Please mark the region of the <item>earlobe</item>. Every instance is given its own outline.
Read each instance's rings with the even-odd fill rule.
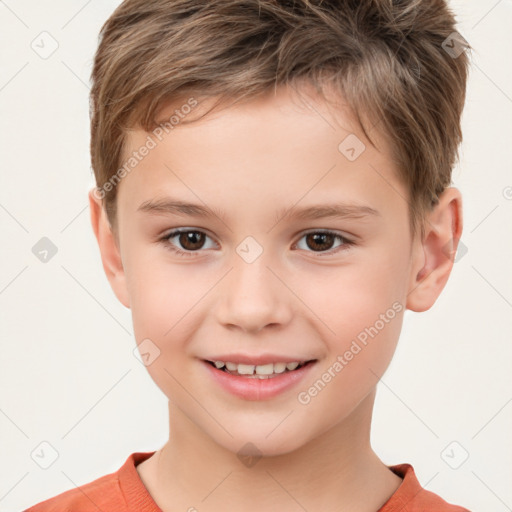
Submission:
[[[119,245],[113,232],[102,204],[102,200],[95,194],[96,186],[90,190],[88,195],[89,199],[91,224],[99,246],[103,268],[111,286],[116,296],[123,305],[128,308],[130,307],[129,295],[126,284],[126,278],[123,266]]]
[[[429,310],[437,299],[446,284],[452,269],[457,248],[462,232],[462,197],[460,191],[453,187],[449,187],[440,195],[439,202],[429,215],[426,224],[425,237],[418,244],[410,278],[410,285],[405,308],[418,312]]]

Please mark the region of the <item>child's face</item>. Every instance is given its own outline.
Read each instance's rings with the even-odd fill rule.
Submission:
[[[415,282],[422,247],[410,238],[406,188],[397,180],[388,147],[381,140],[382,153],[369,144],[347,115],[340,111],[336,121],[323,102],[306,97],[313,110],[302,105],[282,88],[277,95],[217,112],[191,124],[177,126],[156,145],[118,185],[118,220],[122,265],[110,279],[119,299],[132,310],[136,343],[145,342],[152,361],[157,346],[161,354],[147,367],[152,377],[174,406],[176,422],[181,417],[189,429],[197,429],[234,452],[250,440],[264,453],[275,454],[292,451],[335,427],[342,427],[370,397],[391,359],[399,336],[408,294]],[[273,396],[236,395],[219,384],[206,360],[224,359],[233,354],[250,356],[271,355],[290,361],[316,360],[293,385]],[[282,215],[291,208],[348,204],[368,207],[379,213],[349,217],[304,218]],[[224,212],[224,218],[141,210],[141,205],[172,200]],[[129,155],[147,142],[148,133],[136,130],[128,137]],[[339,151],[338,146],[352,132],[367,145],[363,152],[348,139]],[[318,232],[326,229],[355,243],[349,246],[335,236],[322,238]],[[165,241],[164,237],[177,228],[195,232]],[[190,253],[184,256],[173,252],[172,245]],[[271,379],[250,382],[268,387]],[[201,109],[200,103],[190,115],[196,118]]]

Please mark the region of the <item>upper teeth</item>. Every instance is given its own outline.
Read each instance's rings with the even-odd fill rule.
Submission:
[[[286,369],[293,370],[299,366],[300,362],[293,362],[285,363],[281,362],[262,365],[254,365],[240,364],[229,362],[215,361],[214,364],[219,370],[225,366],[227,370],[235,372],[236,370],[239,374],[246,375],[252,375],[255,373],[258,375],[270,375],[274,373],[283,373]]]

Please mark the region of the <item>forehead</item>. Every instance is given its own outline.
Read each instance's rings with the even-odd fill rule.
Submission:
[[[156,133],[133,129],[127,134],[124,161],[145,146],[152,146],[119,185],[120,202],[138,207],[142,202],[169,194],[198,202],[203,194],[212,207],[220,209],[225,201],[242,208],[258,201],[268,207],[272,202],[278,211],[303,199],[360,201],[369,200],[376,210],[392,198],[396,202],[398,195],[405,197],[405,191],[397,179],[388,144],[377,132],[370,132],[376,147],[365,137],[352,112],[340,97],[334,106],[307,89],[297,90],[283,87],[265,95],[230,105],[222,104],[210,111],[215,100],[194,98],[195,106],[183,108],[194,104],[186,96],[160,110],[159,119],[169,123]]]

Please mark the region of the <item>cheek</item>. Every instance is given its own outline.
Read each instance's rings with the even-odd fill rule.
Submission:
[[[180,362],[190,353],[189,343],[198,327],[205,319],[205,304],[208,299],[207,294],[219,280],[219,276],[213,272],[202,268],[198,265],[178,264],[165,258],[165,254],[149,254],[153,251],[147,251],[147,255],[134,253],[127,267],[127,285],[129,289],[134,333],[137,343],[148,338],[157,345],[160,355],[157,366],[161,365],[171,369],[179,369]]]
[[[189,301],[183,294],[189,289],[193,290],[193,285],[189,287],[185,281],[186,273],[180,270],[180,266],[168,264],[160,254],[157,258],[153,251],[135,250],[129,252],[129,256],[124,263],[126,283],[130,297],[130,304],[135,336],[138,343],[143,339],[150,338],[160,345],[162,341],[172,335],[174,326],[186,313],[187,305]]]
[[[178,401],[188,399],[179,383],[186,380],[184,361],[187,357],[188,343],[193,336],[199,320],[196,316],[200,308],[195,308],[205,292],[205,283],[200,283],[197,274],[184,270],[184,266],[177,265],[152,258],[145,259],[133,257],[130,263],[128,285],[131,296],[131,307],[134,335],[141,353],[149,352],[151,359],[146,365],[146,369],[155,383],[166,396]]]
[[[403,293],[406,271],[406,261],[397,261],[396,254],[382,252],[373,254],[372,261],[362,262],[333,270],[326,274],[317,282],[318,286],[309,287],[305,301],[318,318],[317,327],[322,334],[330,360],[326,363],[328,367],[335,363],[337,356],[342,356],[343,371],[336,372],[338,382],[349,381],[351,386],[374,384],[377,378],[372,372],[380,377],[387,367],[394,353],[399,337],[405,310]]]
[[[400,303],[396,302],[393,307],[384,310],[383,317],[379,317],[375,320],[374,315],[362,314],[347,317],[348,321],[338,327],[337,335],[326,338],[329,348],[329,354],[312,376],[300,389],[297,398],[300,407],[306,410],[309,418],[318,416],[323,419],[317,424],[318,429],[324,425],[332,425],[344,420],[373,389],[386,370],[393,356],[401,329],[403,310]]]
[[[399,262],[393,255],[374,254],[371,261],[353,261],[348,265],[323,270],[322,273],[313,273],[301,284],[301,278],[297,278],[297,286],[301,287],[303,300],[315,315],[324,322],[330,332],[340,339],[344,339],[348,336],[355,336],[360,331],[374,323],[391,308],[388,316],[394,317],[397,308],[392,306],[398,301],[403,303],[403,290],[407,275],[405,262]]]

